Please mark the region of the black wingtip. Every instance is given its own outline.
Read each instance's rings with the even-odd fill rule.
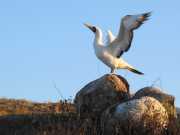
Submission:
[[[144,21],[147,21],[151,15],[152,13],[153,12],[148,12],[143,14],[144,18]]]
[[[149,12],[142,14],[146,17],[150,17],[152,13],[153,12]]]

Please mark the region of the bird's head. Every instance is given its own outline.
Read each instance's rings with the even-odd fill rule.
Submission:
[[[97,31],[97,27],[94,26],[90,24],[86,23],[83,24],[88,28],[94,33],[98,32]]]
[[[95,35],[95,41],[98,42],[102,43],[102,39],[103,41],[102,36],[102,32],[100,28],[96,26],[91,25],[87,23],[83,24],[92,31]]]

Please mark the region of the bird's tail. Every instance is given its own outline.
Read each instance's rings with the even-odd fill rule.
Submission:
[[[127,67],[128,70],[135,73],[140,75],[144,75],[145,74],[131,67]]]
[[[144,75],[145,74],[137,70],[132,66],[127,63],[126,61],[121,58],[119,59],[118,68],[126,69],[132,72],[140,75]]]

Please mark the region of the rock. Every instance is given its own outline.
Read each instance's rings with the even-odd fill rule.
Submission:
[[[176,107],[177,118],[179,122],[179,128],[180,126],[180,108],[178,107]]]
[[[77,93],[75,99],[75,105],[80,116],[85,117],[91,115],[91,117],[97,117],[108,107],[116,103],[124,101],[129,99],[129,87],[128,83],[123,77],[116,75],[108,75],[108,74],[96,80],[91,82],[88,84]]]
[[[177,118],[177,123],[179,131],[180,131],[180,108],[176,108],[177,113],[177,117],[176,120]],[[179,133],[180,135],[180,132]]]
[[[176,107],[176,111],[179,116],[180,114],[180,108],[178,107]]]
[[[143,97],[139,99],[135,99],[119,104],[115,105],[107,109],[103,114],[101,118],[101,123],[103,135],[113,135],[117,134],[122,135],[145,135],[143,134],[150,135],[158,135],[164,132],[168,123],[168,115],[165,108],[162,105],[159,101],[151,97]]]
[[[176,107],[176,114],[177,114],[175,118],[170,119],[167,131],[168,131],[168,135],[180,135],[180,108]]]
[[[174,103],[175,98],[173,97],[175,96],[172,96],[163,92],[161,89],[154,87],[146,87],[144,88],[143,88],[136,92],[134,96],[133,95],[133,99],[137,99],[142,97],[144,96],[148,96],[152,97],[156,99],[164,106],[168,113],[169,117],[169,118],[173,118],[176,117],[176,111]]]

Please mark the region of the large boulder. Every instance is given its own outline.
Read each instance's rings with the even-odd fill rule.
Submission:
[[[173,118],[169,121],[168,130],[168,135],[180,135],[180,108],[176,107],[176,112],[177,116],[173,119]]]
[[[143,97],[139,99],[135,99],[119,104],[115,105],[107,109],[103,114],[101,118],[101,128],[103,133],[101,134],[106,135],[117,135],[115,134],[124,135],[159,135],[164,133],[166,129],[168,122],[168,115],[165,108],[162,105],[159,101],[151,97]]]
[[[75,99],[75,105],[77,109],[77,110],[81,117],[97,117],[108,107],[114,104],[125,101],[129,99],[129,86],[127,81],[122,77],[118,75],[110,74],[108,74],[96,80],[91,82],[88,84],[77,93]]]
[[[178,107],[176,107],[177,116],[178,115],[180,115],[180,108]]]
[[[179,130],[180,130],[180,108],[177,107],[176,109],[177,113],[177,119],[176,117],[177,121],[177,122]],[[180,133],[179,132],[179,134],[180,134]]]
[[[176,108],[177,112],[177,121],[176,119],[177,123],[177,126],[179,130],[179,135],[180,133],[180,108]]]
[[[175,99],[174,96],[164,93],[161,89],[154,87],[146,87],[144,88],[143,88],[136,92],[134,96],[133,95],[133,99],[137,99],[142,97],[144,96],[148,96],[152,97],[156,99],[164,106],[168,113],[169,117],[169,118],[173,118],[176,117],[176,109],[174,103]]]

